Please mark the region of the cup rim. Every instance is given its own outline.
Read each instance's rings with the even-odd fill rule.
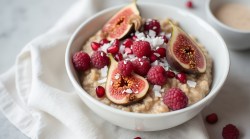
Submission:
[[[230,31],[244,34],[250,34],[250,31],[242,30],[235,28],[234,28],[230,26],[225,24],[216,18],[211,9],[211,6],[210,5],[212,0],[207,0],[205,6],[206,4],[205,9],[206,12],[212,20],[221,27],[225,29],[230,30]],[[236,1],[235,3],[237,3]]]
[[[77,36],[78,34],[84,26],[93,20],[98,17],[103,16],[107,13],[112,11],[117,10],[124,6],[125,5],[120,5],[105,9],[105,10],[99,12],[93,16],[89,18],[78,27],[74,32],[69,41],[66,49],[65,60],[66,70],[71,82],[76,89],[76,91],[80,91],[82,96],[88,99],[96,105],[111,112],[116,113],[121,115],[125,115],[130,117],[151,118],[162,117],[174,115],[183,113],[199,107],[201,104],[205,103],[210,100],[210,98],[218,94],[219,91],[225,82],[229,71],[230,63],[228,50],[226,45],[224,41],[217,31],[207,23],[205,21],[193,14],[185,11],[173,6],[168,5],[164,5],[147,2],[138,2],[137,4],[140,6],[148,6],[161,7],[170,8],[176,11],[183,13],[188,14],[193,18],[199,22],[203,23],[206,27],[210,28],[211,31],[219,37],[219,40],[222,40],[223,45],[225,52],[226,59],[225,60],[225,71],[223,76],[222,77],[220,82],[213,88],[209,91],[208,95],[194,104],[183,109],[178,110],[164,113],[150,114],[144,113],[128,112],[120,110],[107,105],[97,100],[87,93],[78,83],[74,77],[73,72],[70,65],[72,64],[71,61],[70,53],[72,45],[74,40]]]

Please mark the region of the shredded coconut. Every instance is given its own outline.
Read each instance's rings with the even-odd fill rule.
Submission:
[[[158,53],[154,53],[154,55],[157,55],[155,56],[160,57],[160,54]]]
[[[156,97],[162,97],[161,93],[158,91],[154,91],[155,98]]]
[[[159,61],[157,60],[152,63],[151,62],[151,66],[159,65]]]
[[[98,80],[98,83],[101,83],[99,84],[104,83],[107,81],[107,77],[104,78],[100,80]]]
[[[107,74],[108,70],[108,68],[109,67],[105,66],[101,69],[101,77],[107,77],[107,76],[108,72]]]
[[[143,62],[140,62],[141,67],[143,64]]]
[[[121,78],[120,77],[120,74],[118,73],[116,74],[115,74],[114,78],[117,79]]]
[[[104,44],[103,45],[103,46],[99,48],[100,50],[105,52],[106,53],[107,53],[107,49],[112,45],[110,43],[106,43]]]
[[[160,91],[161,90],[161,86],[157,85],[154,85],[153,87],[153,91]]]
[[[188,86],[193,88],[196,87],[197,82],[196,84],[196,82],[191,80],[187,80],[187,82]]]
[[[152,38],[156,36],[156,32],[152,30],[149,30],[149,36]]]

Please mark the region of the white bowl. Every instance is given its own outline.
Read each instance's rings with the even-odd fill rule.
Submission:
[[[199,18],[191,14],[179,9],[166,5],[162,5],[150,3],[138,3],[138,6],[141,13],[142,17],[149,18],[155,18],[153,17],[162,18],[170,17],[175,20],[180,22],[181,27],[183,27],[185,31],[196,36],[202,44],[204,44],[212,57],[214,61],[213,76],[214,77],[210,93],[203,99],[193,105],[183,109],[166,113],[156,114],[147,114],[128,112],[123,111],[106,105],[100,102],[89,95],[82,87],[76,72],[73,67],[71,58],[74,53],[80,50],[84,43],[90,36],[94,35],[97,31],[101,29],[105,22],[121,8],[121,6],[114,7],[103,11],[95,15],[80,25],[71,38],[69,42],[67,47],[65,60],[67,72],[70,79],[72,83],[78,92],[78,94],[88,107],[101,117],[106,120],[114,124],[128,129],[144,131],[152,131],[161,130],[173,127],[181,124],[187,121],[195,116],[206,106],[213,100],[218,93],[223,84],[226,79],[229,69],[229,56],[227,48],[221,36],[209,25],[205,22]]]
[[[245,31],[230,27],[231,26],[226,25],[220,21],[214,16],[214,12],[217,8],[223,4],[231,2],[236,3],[240,3],[248,5],[250,5],[250,1],[248,0],[207,0],[206,5],[206,13],[208,22],[221,34],[227,44],[228,48],[232,49],[233,50],[240,50],[249,49],[250,47],[249,38],[250,40],[250,31]],[[250,13],[245,13],[248,14]],[[229,16],[231,15],[226,15]]]

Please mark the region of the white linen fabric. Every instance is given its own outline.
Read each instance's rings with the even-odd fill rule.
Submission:
[[[82,0],[75,4],[71,8],[53,28],[46,33],[35,39],[25,46],[16,59],[15,65],[6,73],[0,76],[0,108],[7,118],[21,131],[27,136],[33,139],[119,139],[132,139],[139,136],[143,139],[150,139],[154,138],[161,139],[178,139],[182,138],[189,139],[208,139],[207,133],[200,115],[185,123],[177,127],[166,130],[154,132],[141,132],[124,129],[114,125],[102,119],[90,110],[81,100],[75,92],[74,88],[70,82],[65,69],[64,59],[66,46],[71,35],[78,25],[93,14],[103,9],[117,4],[126,3],[130,1],[100,0]]]

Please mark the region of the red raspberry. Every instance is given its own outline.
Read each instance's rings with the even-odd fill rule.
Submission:
[[[149,70],[151,66],[150,61],[146,58],[139,58],[137,59],[132,62],[133,64],[135,73],[136,73],[142,76],[146,76],[148,71],[149,71]]]
[[[165,75],[165,69],[161,66],[157,65],[152,67],[151,67],[148,72],[147,75],[147,79],[150,83],[158,85],[162,85],[161,86],[165,84],[167,80],[166,76]]]
[[[160,33],[161,29],[160,23],[156,20],[154,19],[148,19],[144,25],[144,30],[147,31],[152,30],[156,32],[156,36],[157,35]]]
[[[229,125],[226,125],[223,129],[222,133],[223,139],[238,139],[239,135],[240,134],[238,129],[237,128],[237,127],[232,124],[227,124]]]
[[[88,54],[82,51],[78,51],[80,52],[76,52],[73,56],[72,61],[74,66],[76,70],[80,71],[84,71],[90,68],[90,58]]]
[[[100,69],[109,64],[109,59],[106,54],[105,52],[101,51],[96,51],[92,54],[91,58],[91,62],[94,67],[98,69]]]
[[[216,114],[214,113],[210,114],[206,116],[206,121],[211,124],[213,124],[217,122],[218,120],[218,118]]]
[[[193,5],[192,1],[188,0],[186,3],[186,7],[191,9],[192,7],[193,9]]]
[[[151,50],[150,43],[146,41],[135,41],[132,46],[132,50],[135,55],[140,58],[144,56],[150,56],[151,52]]]
[[[177,88],[172,88],[168,90],[164,93],[163,100],[164,104],[165,104],[172,110],[178,110],[184,108],[188,105],[188,99],[184,92],[181,89]]]
[[[132,72],[134,68],[133,69],[133,65],[131,61],[123,60],[121,61],[119,61],[118,64],[118,68],[121,74],[121,75],[126,76],[127,76],[131,75]]]

